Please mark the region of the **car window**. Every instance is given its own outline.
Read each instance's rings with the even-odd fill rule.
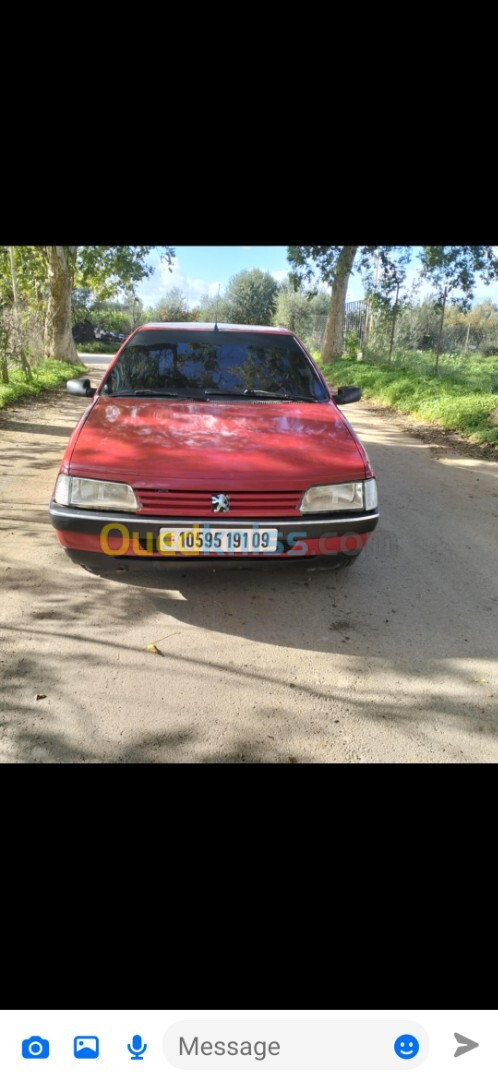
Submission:
[[[200,396],[207,391],[233,394],[253,391],[277,395],[310,397],[319,401],[327,400],[327,392],[298,342],[291,335],[271,335],[215,331],[203,332],[155,332],[140,331],[130,342],[109,374],[103,392],[110,394],[138,391],[187,391]]]

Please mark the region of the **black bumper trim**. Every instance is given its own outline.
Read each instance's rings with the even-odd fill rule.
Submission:
[[[206,571],[238,569],[251,570],[273,567],[298,567],[331,568],[338,567],[358,557],[362,551],[332,552],[325,555],[303,556],[248,556],[243,558],[218,556],[214,557],[176,557],[172,556],[162,557],[109,556],[99,552],[70,549],[64,551],[73,562],[96,572],[118,573],[155,571],[159,568],[165,571],[183,571],[183,573],[202,570]]]
[[[361,534],[374,531],[379,519],[378,509],[369,513],[334,518],[331,516],[307,518],[303,516],[298,518],[262,518],[258,519],[256,515],[242,519],[227,518],[223,514],[216,518],[193,518],[151,517],[140,515],[100,513],[61,507],[52,501],[50,505],[50,516],[52,524],[57,530],[94,535],[98,535],[105,526],[113,523],[126,526],[132,536],[133,532],[145,540],[147,531],[152,533],[155,540],[161,528],[191,528],[194,523],[202,527],[217,528],[248,528],[257,523],[260,528],[277,528],[284,542],[291,533],[295,536],[293,543],[297,543],[299,539],[313,539],[337,536],[341,536],[348,533]]]

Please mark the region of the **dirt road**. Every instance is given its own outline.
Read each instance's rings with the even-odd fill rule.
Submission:
[[[19,762],[185,761],[200,762],[471,762],[498,761],[498,463],[457,456],[438,459],[430,445],[409,436],[397,420],[358,405],[345,409],[370,453],[378,478],[382,522],[356,565],[338,572],[199,571],[172,578],[165,573],[106,580],[89,575],[66,559],[48,519],[47,506],[62,453],[85,402],[59,393],[0,413],[0,492],[3,508],[0,537],[0,760]],[[145,649],[154,642],[162,655]]]

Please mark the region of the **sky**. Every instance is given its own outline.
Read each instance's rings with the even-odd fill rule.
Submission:
[[[287,246],[235,246],[179,246],[174,249],[176,253],[171,273],[161,258],[159,249],[155,249],[149,256],[149,263],[154,266],[154,273],[148,278],[143,280],[137,290],[138,294],[146,307],[155,305],[173,285],[181,288],[188,301],[190,307],[194,307],[205,293],[216,296],[220,284],[220,295],[224,291],[230,278],[241,271],[256,268],[270,272],[279,283],[288,273],[290,268],[287,258]],[[358,272],[352,272],[349,283],[347,301],[361,300],[364,295],[363,285]],[[477,284],[474,303],[489,299],[498,304],[498,283],[491,286]],[[411,285],[417,274],[418,248],[414,247],[412,261],[408,270],[407,283]],[[498,256],[498,247],[494,251]]]

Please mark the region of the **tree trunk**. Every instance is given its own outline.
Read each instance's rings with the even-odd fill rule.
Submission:
[[[333,282],[331,300],[322,350],[322,358],[324,362],[330,362],[341,357],[343,353],[344,339],[345,304],[349,277],[358,247],[344,246],[338,258]]]
[[[441,349],[441,343],[446,301],[448,290],[447,288],[444,289],[440,323],[435,354],[434,374],[438,376],[438,371],[439,357]]]
[[[17,310],[19,305],[18,289],[17,284],[17,276],[15,264],[14,252],[14,248],[10,245],[9,251],[13,292],[14,310]]]
[[[399,282],[396,288],[396,296],[393,311],[393,316],[391,332],[390,345],[388,361],[390,364],[392,355],[394,340],[395,328],[397,315],[397,311],[399,292]]]
[[[72,332],[71,300],[72,294],[72,273],[65,248],[61,246],[45,247],[44,251],[47,267],[48,289],[48,295],[45,324],[45,347],[47,356],[62,360],[77,362],[78,358]]]

